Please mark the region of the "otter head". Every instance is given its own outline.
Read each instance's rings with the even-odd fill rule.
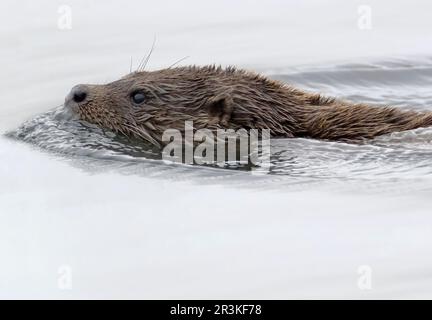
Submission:
[[[230,127],[230,123],[233,106],[233,98],[230,90],[231,86],[210,75],[211,68],[205,70],[184,67],[150,72],[134,72],[116,81],[101,85],[78,85],[72,88],[65,100],[65,107],[71,110],[78,115],[79,119],[123,135],[143,139],[157,146],[161,146],[163,132],[168,129],[176,129],[183,132],[185,121],[193,121],[195,129],[206,128],[213,130],[219,127]]]

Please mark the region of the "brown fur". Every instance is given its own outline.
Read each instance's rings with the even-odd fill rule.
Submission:
[[[426,112],[403,111],[397,108],[372,106],[340,100],[302,91],[282,83],[248,71],[210,66],[202,67],[191,66],[166,69],[150,72],[134,72],[117,81],[103,85],[88,85],[88,99],[73,106],[81,119],[125,135],[139,137],[159,145],[164,129],[173,129],[184,130],[184,121],[193,120],[195,129],[208,128],[212,130],[220,128],[270,129],[273,137],[302,137],[340,141],[353,141],[361,139],[369,139],[388,133],[413,129],[432,125],[432,113]],[[137,91],[144,93],[146,100],[140,105],[135,104],[130,96]]]

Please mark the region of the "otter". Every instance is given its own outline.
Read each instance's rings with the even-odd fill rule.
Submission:
[[[272,137],[293,138],[297,137],[348,142],[353,142],[371,138],[390,133],[432,126],[432,112],[405,111],[395,107],[385,106],[374,106],[362,103],[357,103],[304,91],[253,72],[230,67],[225,68],[213,66],[187,66],[151,71],[135,71],[114,82],[101,85],[76,85],[66,97],[64,106],[84,121],[125,136],[143,139],[157,146],[163,145],[161,138],[165,129],[176,129],[184,132],[184,121],[193,121],[194,129],[206,128],[213,131],[219,129],[269,129]]]

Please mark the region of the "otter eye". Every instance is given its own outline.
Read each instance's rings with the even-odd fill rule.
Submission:
[[[140,104],[145,101],[145,95],[141,92],[134,92],[131,96],[134,103],[139,104]]]

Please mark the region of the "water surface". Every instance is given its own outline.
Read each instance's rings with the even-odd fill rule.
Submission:
[[[357,145],[300,139],[273,139],[272,144],[272,166],[269,173],[161,163],[154,151],[139,145],[132,145],[106,132],[55,118],[56,110],[72,86],[81,83],[103,83],[115,80],[129,72],[131,56],[134,68],[147,53],[156,34],[156,47],[148,66],[151,70],[166,67],[185,56],[190,57],[181,64],[220,64],[252,69],[301,88],[352,100],[430,111],[432,99],[432,26],[430,1],[371,1],[373,25],[371,31],[358,29],[358,1],[277,1],[136,1],[77,0],[69,3],[72,9],[72,29],[58,29],[59,8],[65,1],[1,0],[0,7],[1,72],[0,80],[0,298],[213,298],[428,298],[432,296],[431,257],[431,129],[422,129],[383,137],[366,144]],[[357,285],[363,265],[372,270],[372,287],[365,291]],[[59,285],[65,270],[71,271],[72,287],[65,288]]]

